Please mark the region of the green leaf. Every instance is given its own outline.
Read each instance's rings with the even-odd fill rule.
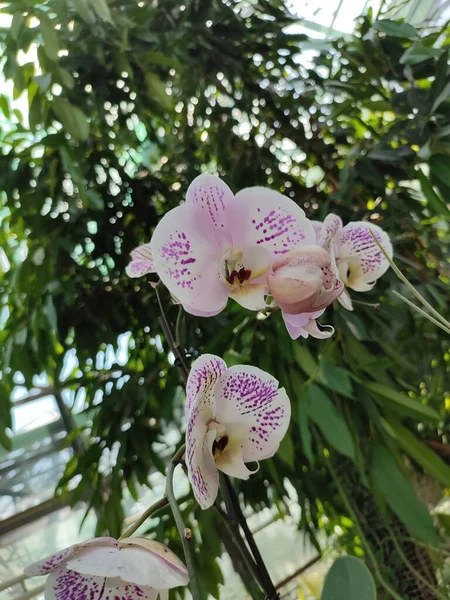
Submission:
[[[8,98],[4,95],[0,95],[0,108],[2,111],[6,119],[9,120],[11,115]]]
[[[442,103],[450,98],[450,82],[448,82],[440,93],[435,100],[431,108],[430,113],[431,114],[433,114],[439,107]]]
[[[57,34],[52,21],[48,18],[46,14],[40,12],[39,15],[40,25],[40,29],[42,36],[44,44],[44,50],[48,58],[53,61],[58,61],[58,53],[60,48]]]
[[[413,65],[418,64],[422,62],[439,56],[440,50],[425,46],[418,41],[415,41],[404,53],[401,57],[399,61],[402,64],[409,65]]]
[[[372,476],[377,487],[391,509],[405,525],[412,535],[426,543],[433,545],[438,544],[439,540],[430,515],[425,505],[419,500],[411,483],[400,468],[392,455],[383,446],[377,445],[373,453],[372,470]]]
[[[383,147],[379,146],[381,147],[375,148],[368,153],[367,157],[373,160],[384,162],[388,162],[401,163],[406,161],[410,161],[414,156],[414,152],[410,148],[405,146],[397,148]]]
[[[52,331],[55,332],[57,331],[57,315],[55,307],[51,295],[48,294],[45,302],[43,307],[43,311],[46,316]]]
[[[434,189],[432,184],[421,170],[420,167],[417,172],[417,175],[421,185],[422,191],[426,199],[429,206],[435,214],[448,215],[450,214],[450,210],[449,210],[444,202],[436,192]]]
[[[113,25],[113,22],[110,10],[106,0],[92,0],[92,6],[99,18]]]
[[[334,562],[325,579],[321,600],[376,600],[376,587],[370,571],[362,560],[352,556],[344,556],[339,558]]]
[[[298,415],[300,435],[303,451],[311,466],[314,462],[314,458],[312,448],[312,437],[309,424],[308,411],[308,400],[304,388],[298,388],[296,391],[296,395],[298,399]]]
[[[378,20],[374,22],[374,28],[378,31],[386,34],[392,37],[398,37],[410,39],[418,38],[418,34],[415,28],[410,24],[392,20],[385,19],[383,20]]]
[[[153,73],[146,73],[145,77],[145,81],[147,86],[147,96],[152,100],[161,105],[164,110],[169,110],[172,106],[172,102],[171,98],[167,95],[164,82],[158,77]]]
[[[429,406],[425,406],[420,402],[411,398],[405,394],[401,393],[397,391],[374,382],[365,382],[362,383],[368,390],[374,393],[374,398],[383,408],[393,410],[406,416],[410,416],[419,420],[434,420],[439,421],[440,417],[436,410]]]
[[[95,12],[91,8],[90,3],[86,0],[72,0],[75,9],[83,20],[90,25],[95,24],[96,20]]]
[[[0,445],[4,447],[8,452],[11,452],[13,448],[12,440],[4,429],[0,426]]]
[[[354,458],[354,443],[349,429],[346,422],[337,410],[334,404],[319,386],[312,384],[307,391],[308,414],[320,429],[328,442],[338,451],[348,457]]]
[[[315,360],[310,352],[306,346],[301,344],[302,343],[297,341],[293,343],[293,349],[294,359],[299,367],[310,377],[314,376],[317,372],[319,368]]]
[[[439,481],[446,487],[450,487],[450,466],[445,463],[436,453],[422,442],[410,431],[398,421],[389,421],[382,419],[383,425],[386,431],[394,438],[395,438],[402,447],[426,472]]]
[[[180,71],[182,67],[181,63],[175,59],[162,53],[162,52],[151,51],[143,53],[142,58],[146,59],[150,64],[154,64],[159,65],[170,67]]]
[[[295,461],[295,452],[293,443],[291,435],[286,434],[280,444],[277,454],[291,469],[294,469]]]
[[[326,359],[322,359],[320,363],[320,369],[318,379],[320,382],[331,390],[350,398],[354,398],[353,394],[351,382],[348,372],[344,369],[335,365]]]
[[[432,175],[447,186],[450,187],[450,157],[440,154],[435,154],[430,157],[429,163],[431,176]]]
[[[22,14],[18,12],[14,14],[10,27],[10,34],[12,38],[16,41],[18,40],[21,30],[25,22],[25,18]]]
[[[53,98],[52,106],[53,110],[66,131],[68,133],[76,140],[81,141],[86,140],[89,134],[89,124],[86,116],[81,109],[71,104],[68,100],[58,97]]]

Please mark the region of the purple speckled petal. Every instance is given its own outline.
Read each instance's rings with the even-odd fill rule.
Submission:
[[[156,228],[151,241],[151,247],[156,270],[164,284],[175,297],[186,307],[192,306],[193,310],[217,314],[224,308],[228,294],[228,289],[219,279],[219,265],[223,251],[216,241],[214,228],[207,214],[199,206],[185,204],[168,212],[161,220]]]
[[[67,570],[65,566],[60,566],[50,574],[46,581],[45,596],[45,600],[156,600],[158,591],[149,587],[140,586],[123,581],[118,578],[114,579],[81,574],[71,570]]]
[[[202,209],[208,216],[213,226],[217,241],[221,244],[224,243],[231,243],[231,236],[226,223],[226,217],[225,212],[227,206],[234,196],[229,187],[217,176],[206,174],[202,174],[195,179],[190,185],[187,192],[186,199],[187,203],[196,205]]]
[[[227,368],[225,361],[219,357],[211,354],[204,354],[195,360],[192,364],[186,387],[186,393],[185,414],[188,416],[192,407],[198,405],[199,401],[205,397],[213,412],[214,400],[214,388],[220,376]]]
[[[247,462],[267,458],[275,453],[288,428],[290,419],[290,402],[284,389],[279,389],[279,382],[269,374],[255,367],[242,365],[232,367],[222,374],[215,388],[216,408],[216,420],[230,432],[235,428],[246,427],[247,433],[246,439],[243,443],[243,460]]]
[[[117,546],[117,541],[113,538],[106,537],[102,538],[95,538],[82,543],[73,545],[59,551],[52,555],[34,563],[26,567],[24,571],[26,575],[30,577],[44,575],[48,574],[75,554],[84,549],[94,545],[100,545]]]
[[[347,287],[361,292],[370,290],[378,278],[384,274],[389,267],[389,263],[372,237],[371,231],[391,258],[393,254],[392,245],[388,235],[379,226],[365,222],[353,222],[344,227],[337,238],[336,257],[341,278]]]
[[[215,429],[208,431],[207,422],[209,420],[202,410],[202,406],[197,404],[192,407],[189,415],[186,433],[186,446],[185,459],[188,470],[188,477],[191,483],[194,496],[202,509],[207,509],[213,504],[217,496],[219,485],[219,478],[218,471],[213,458],[212,452],[212,448],[216,433]]]
[[[323,222],[314,221],[312,222],[317,238],[316,243],[327,250],[329,250],[331,244],[342,228],[342,219],[337,214],[329,213]]]
[[[297,247],[314,244],[316,236],[311,221],[307,219],[303,210],[293,201],[279,193],[263,187],[254,187],[244,189],[237,193],[228,210],[227,221],[233,237],[233,246],[242,248],[254,246],[264,247],[275,257],[285,253]]]
[[[137,247],[131,251],[131,262],[127,265],[126,270],[127,275],[132,278],[140,277],[150,273],[154,273],[155,269],[150,242]]]

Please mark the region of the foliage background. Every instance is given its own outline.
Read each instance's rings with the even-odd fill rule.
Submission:
[[[251,185],[268,185],[294,198],[314,220],[336,211],[345,221],[365,219],[380,224],[392,237],[397,262],[420,292],[448,318],[449,262],[450,120],[448,51],[450,28],[417,30],[410,25],[369,14],[361,18],[355,35],[332,41],[319,41],[285,31],[294,20],[280,0],[255,0],[251,3],[192,0],[157,3],[96,0],[13,0],[2,9],[14,16],[11,28],[0,30],[3,75],[14,82],[14,97],[27,96],[28,115],[11,109],[9,97],[1,95],[0,205],[2,261],[7,267],[0,283],[2,314],[0,337],[0,442],[10,448],[10,397],[17,371],[31,389],[33,376],[44,371],[57,394],[68,388],[85,397],[82,414],[76,418],[83,441],[68,464],[58,493],[66,493],[76,480],[72,503],[84,499],[99,514],[98,531],[120,535],[124,516],[121,502],[125,486],[134,497],[152,469],[165,470],[164,458],[184,426],[181,380],[161,334],[155,295],[147,282],[129,280],[124,274],[130,250],[148,239],[159,218],[182,199],[190,181],[201,171],[218,172],[234,190]],[[295,487],[302,509],[301,526],[321,548],[316,534],[322,529],[347,552],[365,557],[377,583],[380,598],[392,598],[392,587],[404,598],[423,598],[438,586],[425,549],[410,542],[411,537],[424,544],[439,545],[438,532],[412,485],[412,472],[429,475],[443,487],[450,487],[450,468],[424,441],[442,450],[448,441],[450,348],[447,336],[391,295],[395,289],[407,294],[391,272],[369,294],[357,295],[353,314],[335,305],[323,320],[337,329],[330,341],[290,341],[278,313],[264,320],[230,302],[224,314],[207,320],[184,315],[178,325],[190,359],[205,351],[222,355],[229,364],[250,363],[272,372],[288,390],[294,408],[291,430],[275,459],[264,462],[251,484],[239,486],[243,499],[256,510],[275,504],[283,514],[287,480]],[[220,540],[214,512],[201,513],[188,498],[182,508],[196,533],[205,589],[218,598]],[[124,332],[130,332],[127,364],[108,364],[104,356]],[[177,546],[175,527],[167,514],[153,533]],[[62,381],[61,374],[68,351],[77,353],[74,372]],[[179,312],[166,295],[169,317],[174,325]]]

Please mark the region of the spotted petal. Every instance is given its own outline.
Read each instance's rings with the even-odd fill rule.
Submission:
[[[23,570],[28,577],[46,575],[80,551],[94,545],[107,545],[112,547],[117,546],[117,541],[113,538],[106,537],[102,538],[96,538],[77,544],[72,545],[28,566]]]
[[[150,242],[137,247],[131,251],[131,261],[126,268],[126,273],[129,277],[134,278],[140,277],[150,273],[155,273],[155,267],[152,255]]]
[[[156,600],[159,591],[150,587],[141,586],[123,581],[119,578],[110,580],[104,577],[89,575],[84,575],[67,569],[63,564],[49,574],[46,582],[45,593],[45,600],[103,600],[107,598],[118,600]]]
[[[198,404],[200,399],[206,396],[211,407],[214,402],[214,394],[213,396],[214,387],[220,376],[227,368],[225,361],[217,356],[210,354],[204,354],[195,360],[192,364],[188,379],[186,386],[186,393],[185,414],[188,415],[192,407]]]
[[[188,471],[188,477],[191,483],[194,496],[202,509],[207,509],[213,504],[217,496],[219,484],[219,478],[218,471],[213,458],[212,449],[216,433],[215,429],[208,431],[207,423],[209,419],[209,415],[205,413],[201,404],[196,404],[191,408],[188,420],[186,435],[186,449],[185,458]]]
[[[378,278],[382,276],[390,265],[373,238],[371,231],[391,258],[393,254],[392,245],[388,235],[378,226],[371,223],[361,222],[350,223],[344,227],[337,238],[336,255],[340,276],[345,285],[350,288],[361,292],[370,290]]]
[[[245,428],[246,434],[243,443],[243,457],[244,462],[259,460],[273,456],[286,432],[289,425],[290,415],[290,402],[284,389],[279,389],[279,382],[269,374],[255,367],[239,365],[232,367],[222,374],[215,388],[216,410],[216,420],[228,430]]]
[[[152,238],[151,247],[156,270],[161,279],[171,293],[175,295],[186,308],[190,306],[195,310],[217,315],[224,307],[228,296],[228,289],[219,279],[219,265],[222,252],[220,247],[217,243],[214,231],[214,227],[206,213],[199,206],[185,204],[170,211],[164,216],[157,226]]]
[[[188,189],[186,199],[187,203],[198,206],[207,215],[211,222],[218,243],[231,243],[231,237],[226,222],[226,207],[234,196],[228,185],[215,175],[203,174],[194,179]]]
[[[331,243],[339,232],[341,231],[343,224],[341,219],[337,214],[329,213],[323,222],[314,221],[312,222],[317,236],[317,241],[316,243],[327,250],[329,250]]]
[[[307,219],[304,212],[295,202],[275,191],[262,187],[253,187],[244,189],[237,193],[230,205],[228,223],[232,234],[233,246],[243,248],[253,246],[260,246],[266,248],[274,258],[299,246],[314,244],[316,236],[311,221]]]

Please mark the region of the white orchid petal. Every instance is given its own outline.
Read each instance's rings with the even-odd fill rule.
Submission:
[[[350,296],[345,288],[341,295],[337,298],[339,302],[345,309],[349,311],[353,311],[354,310],[352,301]]]
[[[215,429],[209,430],[207,424],[209,420],[202,411],[202,406],[196,403],[191,409],[189,414],[186,435],[186,451],[185,455],[186,465],[188,469],[188,477],[191,483],[195,499],[203,509],[209,508],[214,502],[217,496],[219,484],[219,478],[217,469],[212,454],[212,447],[216,433]]]
[[[170,211],[161,219],[154,232],[151,243],[151,248],[156,270],[164,284],[179,300],[186,307],[192,306],[195,310],[207,312],[211,314],[218,314],[225,306],[228,295],[228,288],[219,280],[219,267],[222,251],[216,240],[214,228],[206,212],[194,204],[186,204]]]
[[[230,432],[235,428],[246,428],[246,438],[243,442],[243,458],[245,462],[258,460],[262,457],[272,456],[275,452],[289,425],[290,415],[290,403],[284,389],[279,389],[279,382],[269,374],[255,367],[242,365],[232,367],[222,374],[215,388],[216,410],[216,420]]]
[[[108,545],[112,547],[117,546],[117,542],[114,538],[105,537],[101,538],[96,538],[77,544],[72,545],[26,567],[24,571],[28,577],[46,575],[52,571],[67,560],[67,559],[80,551],[93,545]]]
[[[229,216],[227,220],[232,235],[234,247],[243,247],[260,246],[266,248],[274,258],[299,246],[314,244],[316,235],[310,220],[306,218],[304,211],[292,200],[275,191],[262,187],[253,187],[240,190],[230,204]]]
[[[188,189],[186,197],[187,204],[195,205],[201,208],[208,216],[213,226],[215,235],[218,243],[231,243],[231,236],[226,223],[226,210],[228,205],[234,196],[228,185],[217,176],[208,174],[202,174],[193,180]]]
[[[248,310],[256,311],[264,309],[266,305],[265,298],[266,286],[263,284],[256,284],[248,283],[238,287],[230,292],[230,297]]]
[[[130,543],[116,547],[100,546],[88,548],[67,561],[66,565],[67,569],[85,575],[93,575],[97,577],[118,578],[123,581],[141,586],[148,586],[160,589],[168,589],[182,585],[186,585],[188,581],[187,573],[176,569],[161,556],[139,545]]]
[[[388,255],[392,258],[393,250],[388,234],[375,224],[364,222],[350,223],[344,227],[337,238],[336,255],[338,265],[341,272],[344,264],[346,272],[342,274],[345,285],[356,291],[368,291],[373,286],[377,279],[383,275],[389,267],[389,263],[374,240],[372,234],[373,233]]]
[[[316,320],[312,319],[308,324],[304,326],[304,330],[313,337],[317,339],[327,339],[331,337],[334,333],[334,329],[331,325],[322,326],[325,328],[321,329],[319,328]]]
[[[198,404],[204,396],[208,396],[208,402],[212,408],[214,401],[214,387],[220,376],[227,368],[225,361],[219,357],[211,354],[204,354],[195,360],[192,364],[186,386],[186,393],[185,414],[188,415],[192,407]]]
[[[290,314],[282,310],[282,316],[291,339],[295,340],[300,337],[304,338],[308,338],[310,334],[307,328],[308,324],[318,318],[324,313],[325,309],[323,309],[310,313]]]
[[[218,469],[228,475],[239,479],[246,480],[259,469],[252,471],[247,468],[244,462],[243,456],[244,454],[244,448],[239,439],[238,443],[229,443],[224,451],[218,454],[215,458],[215,462]]]

